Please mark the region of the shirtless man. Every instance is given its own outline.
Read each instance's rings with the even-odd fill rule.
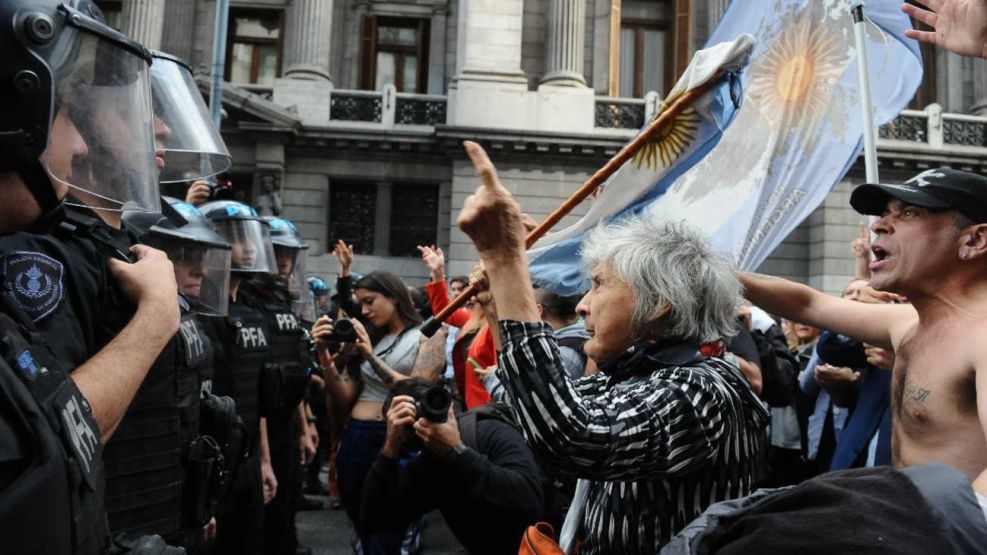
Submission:
[[[901,185],[861,185],[852,194],[850,204],[860,213],[881,216],[870,228],[877,235],[871,248],[875,258],[870,264],[873,288],[907,296],[912,305],[859,303],[830,296],[805,286],[777,278],[750,274],[741,275],[749,299],[755,304],[781,316],[848,335],[873,345],[892,348],[896,353],[892,391],[893,429],[893,465],[900,467],[927,462],[946,462],[966,473],[981,496],[987,496],[987,440],[987,342],[982,341],[987,331],[987,178],[974,174],[942,168],[924,171]]]

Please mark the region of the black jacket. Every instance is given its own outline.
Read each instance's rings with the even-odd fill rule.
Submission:
[[[408,524],[423,514],[438,508],[459,541],[472,554],[512,554],[517,552],[524,529],[542,518],[544,496],[541,472],[535,459],[520,433],[509,425],[494,419],[477,420],[477,450],[468,449],[460,455],[440,460],[426,452],[409,460],[394,460],[379,454],[364,483],[360,522],[371,532]]]

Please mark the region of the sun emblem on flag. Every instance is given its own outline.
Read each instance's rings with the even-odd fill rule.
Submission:
[[[800,23],[788,27],[765,46],[764,50],[752,61],[749,71],[751,77],[748,87],[748,97],[754,99],[767,117],[774,120],[783,118],[803,124],[817,122],[829,108],[838,82],[847,64],[846,48],[826,25],[805,18]]]
[[[692,108],[688,108],[681,113],[668,128],[660,133],[637,152],[631,160],[640,170],[644,166],[649,170],[656,173],[660,170],[670,167],[686,150],[695,139],[700,123],[700,115]],[[661,114],[675,99],[671,98],[664,101],[652,120],[657,119]]]

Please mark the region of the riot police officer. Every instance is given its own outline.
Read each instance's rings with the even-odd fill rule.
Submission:
[[[309,355],[307,334],[299,319],[307,297],[305,271],[307,245],[300,237],[293,223],[282,218],[262,217],[269,227],[277,266],[277,274],[260,274],[240,286],[240,294],[244,300],[260,308],[267,319],[271,334],[269,359],[263,366],[261,380],[262,402],[265,408],[273,471],[279,480],[278,493],[265,509],[265,540],[267,555],[294,555],[297,545],[294,516],[299,499],[298,483],[301,458],[311,459],[316,449],[311,439],[316,436],[308,421],[308,410],[303,401],[310,382],[311,359]]]
[[[159,387],[142,387],[135,403],[143,409],[129,411],[120,429],[134,429],[127,443],[107,445],[107,461],[126,458],[129,464],[125,480],[110,480],[110,485],[132,483],[139,475],[148,487],[120,492],[121,503],[109,503],[111,528],[115,530],[162,534],[170,543],[191,547],[212,539],[215,530],[214,509],[222,488],[223,476],[237,456],[238,445],[228,445],[233,429],[199,429],[199,414],[203,407],[213,410],[224,405],[215,400],[200,407],[201,395],[210,396],[213,367],[213,346],[200,315],[225,317],[227,311],[231,247],[215,232],[206,218],[192,205],[165,197],[184,222],[181,226],[161,215],[140,211],[125,211],[123,218],[129,228],[138,232],[142,242],[165,252],[174,265],[182,317],[178,332],[159,355],[148,375],[166,377],[144,383],[160,383]],[[234,413],[225,415],[205,414],[207,423],[219,420],[235,423]],[[156,434],[139,434],[140,429],[157,428]],[[160,488],[168,488],[171,493],[165,498]],[[147,463],[153,471],[140,468]],[[234,410],[230,400],[227,409]]]
[[[103,503],[102,442],[109,438],[152,361],[146,350],[160,347],[178,327],[178,313],[171,298],[176,292],[170,264],[161,252],[141,246],[133,250],[134,264],[110,262],[109,270],[119,282],[123,293],[137,308],[117,338],[89,360],[54,356],[44,345],[33,322],[63,305],[63,264],[42,253],[3,251],[6,290],[0,296],[0,397],[0,440],[5,456],[0,473],[0,527],[5,551],[16,553],[100,553],[107,540]],[[88,1],[58,2],[6,0],[0,6],[0,186],[6,200],[0,207],[0,233],[11,233],[30,225],[34,232],[46,232],[60,220],[61,200],[69,188],[97,195],[113,195],[112,186],[153,167],[152,125],[147,83],[148,54],[142,47],[102,24],[100,11]],[[116,161],[109,151],[121,132],[132,138],[129,157]],[[43,521],[46,529],[40,534],[35,529]]]
[[[261,380],[265,365],[269,364],[273,329],[261,306],[248,295],[241,295],[240,291],[245,283],[259,275],[276,273],[276,264],[269,228],[250,206],[234,201],[213,201],[199,206],[200,210],[213,224],[218,233],[232,246],[229,312],[226,318],[213,318],[211,331],[216,347],[213,384],[213,393],[233,397],[236,409],[246,428],[248,456],[237,468],[230,497],[220,508],[217,517],[217,536],[214,552],[235,554],[263,552],[264,546],[264,506],[276,496],[279,484],[272,467],[267,433],[266,404],[261,401]]]

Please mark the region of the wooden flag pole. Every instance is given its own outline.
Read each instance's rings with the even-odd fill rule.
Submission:
[[[680,96],[667,107],[641,132],[586,181],[527,235],[525,247],[529,248],[543,236],[564,217],[589,196],[615,172],[638,153],[643,147],[652,142],[661,134],[672,126],[678,116],[689,107],[701,96],[717,85],[725,72],[720,71],[706,82]],[[430,338],[439,328],[446,318],[463,305],[477,292],[475,286],[471,285],[466,288],[441,311],[423,324],[420,331]]]

